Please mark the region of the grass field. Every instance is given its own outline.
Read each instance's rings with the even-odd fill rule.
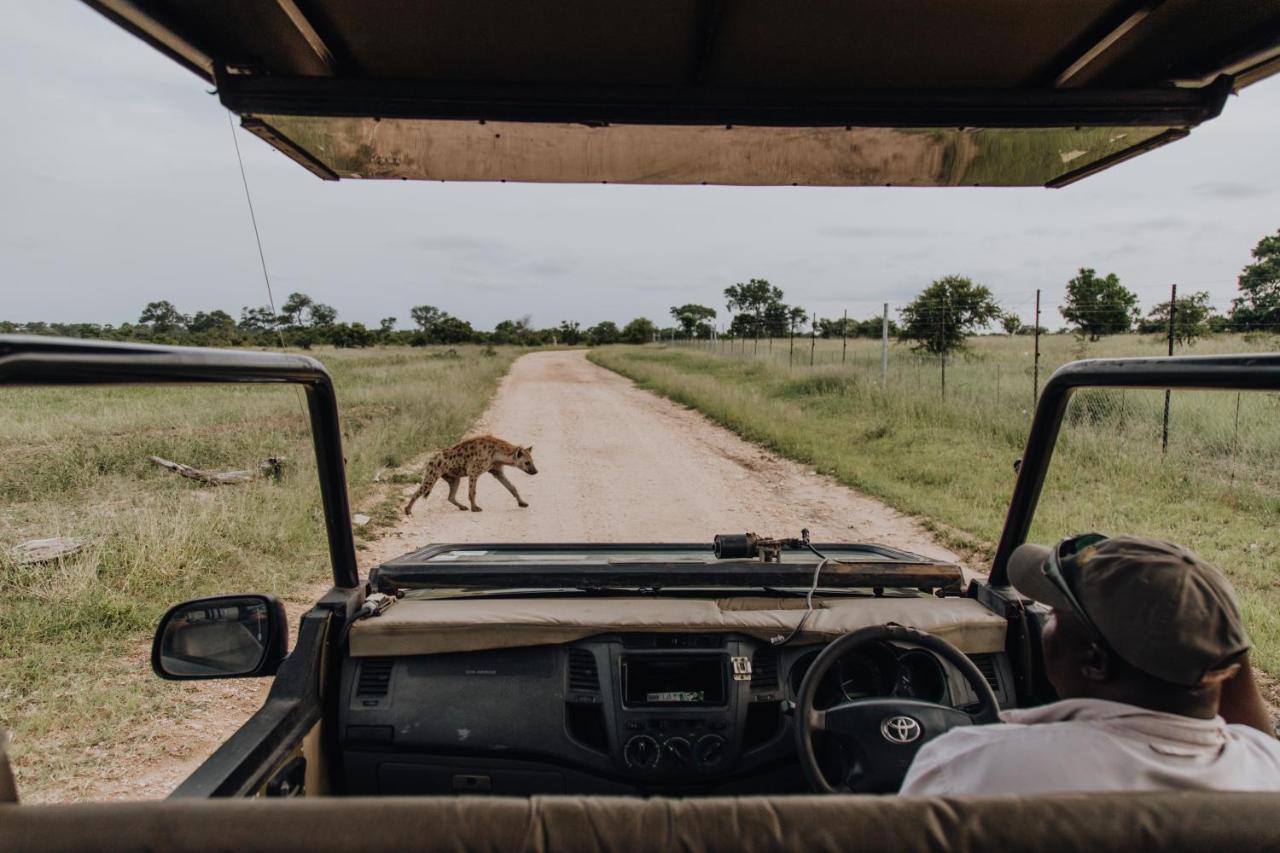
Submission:
[[[141,756],[148,749],[145,723],[180,713],[187,687],[150,677],[144,648],[164,608],[187,597],[233,591],[263,591],[305,603],[331,578],[303,393],[287,387],[205,386],[196,388],[5,389],[0,407],[0,712],[0,726],[14,731],[14,755],[22,784],[36,787],[90,772],[104,745],[135,742]],[[352,506],[377,501],[374,472],[405,463],[428,449],[455,441],[482,410],[517,351],[459,347],[456,352],[438,348],[313,351],[334,374],[343,425]],[[151,454],[211,469],[249,468],[270,455],[287,457],[282,478],[214,490],[149,465]],[[86,550],[62,562],[22,567],[7,556],[15,542],[52,536],[83,536],[92,541]]]
[[[797,340],[793,366],[789,366],[786,340],[735,353],[722,343],[718,351],[702,344],[594,350],[590,358],[676,401],[699,410],[738,433],[926,520],[944,541],[988,559],[1003,523],[1014,480],[1012,464],[1022,453],[1030,421],[1031,383],[1028,338],[976,338],[970,353],[949,363],[947,399],[942,400],[939,366],[894,346],[887,389],[879,386],[879,341],[853,341],[842,365],[840,341],[818,341],[814,367],[809,367],[809,340]],[[1228,572],[1237,588],[1255,644],[1254,662],[1274,677],[1280,675],[1280,581],[1276,535],[1280,511],[1280,395],[1185,392],[1173,394],[1168,455],[1160,451],[1163,391],[1090,391],[1074,397],[1032,529],[1033,541],[1051,542],[1076,531],[1141,532],[1188,544]],[[1045,336],[1041,384],[1055,366],[1080,357],[1162,354],[1163,341],[1127,336],[1083,344],[1068,336]],[[1276,338],[1246,340],[1233,336],[1206,340],[1186,351],[1198,353],[1276,350]]]

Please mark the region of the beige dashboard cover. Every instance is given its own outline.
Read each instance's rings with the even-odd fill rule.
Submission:
[[[357,657],[415,655],[568,643],[602,633],[625,632],[692,633],[699,632],[734,632],[765,640],[791,631],[804,614],[794,598],[680,599],[627,598],[579,599],[535,599],[401,600],[377,617],[355,623],[350,633],[350,653]],[[821,599],[796,642],[824,642],[868,626],[893,623],[934,633],[968,654],[1000,651],[1004,648],[1007,622],[970,598],[889,598]]]

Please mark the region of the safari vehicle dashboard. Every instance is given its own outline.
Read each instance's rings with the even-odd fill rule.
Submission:
[[[793,711],[805,674],[824,644],[782,645],[735,633],[648,633],[608,633],[572,643],[442,654],[346,658],[341,676],[340,742],[349,794],[414,794],[487,793],[513,795],[568,793],[692,795],[808,791],[796,755]],[[821,708],[868,696],[895,696],[967,708],[978,698],[955,668],[924,649],[886,642],[871,644],[841,658],[819,683],[814,706]],[[970,655],[1004,707],[1013,703],[1012,674],[1004,652]],[[815,745],[825,774],[841,779],[857,757],[843,754],[835,742]]]

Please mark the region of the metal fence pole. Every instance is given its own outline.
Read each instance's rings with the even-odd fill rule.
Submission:
[[[816,340],[817,320],[816,315],[810,315],[811,325],[811,351],[810,366],[814,366],[814,359],[816,348]]]
[[[883,305],[882,334],[881,369],[881,382],[882,388],[887,388],[888,350],[889,316],[889,305],[886,301]]]
[[[1034,331],[1034,356],[1033,379],[1033,412],[1038,402],[1038,379],[1041,355],[1040,350],[1040,336],[1041,332],[1040,317],[1040,309],[1041,291],[1037,288],[1036,293]]]
[[[842,325],[842,353],[841,362],[843,365],[846,361],[847,355],[847,336],[848,312],[845,308]]]
[[[1169,305],[1168,344],[1168,355],[1172,356],[1174,351],[1177,283],[1171,285],[1171,297]],[[1167,452],[1171,394],[1170,390],[1166,389],[1164,401],[1162,436],[1162,454]]]
[[[790,336],[789,359],[788,363],[789,368],[793,366],[794,354],[795,321],[796,320],[792,316],[790,322]]]

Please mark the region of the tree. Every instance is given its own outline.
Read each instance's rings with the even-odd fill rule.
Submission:
[[[1004,332],[1009,335],[1017,335],[1023,327],[1023,322],[1019,316],[1013,312],[1007,312],[1000,318],[1001,326]]]
[[[384,335],[388,335],[394,331],[397,321],[397,317],[384,317],[379,322],[379,331]]]
[[[588,344],[594,346],[612,344],[616,343],[621,339],[622,333],[614,322],[605,320],[591,327],[585,333]]]
[[[1190,344],[1209,331],[1208,321],[1215,308],[1209,304],[1209,292],[1202,291],[1186,296],[1177,298],[1174,320],[1174,339],[1180,344]],[[1146,318],[1140,325],[1139,332],[1167,334],[1170,316],[1170,301],[1166,301],[1153,307]]]
[[[670,310],[671,315],[677,320],[686,337],[692,337],[696,334],[706,337],[710,337],[710,326],[707,321],[716,318],[717,312],[712,308],[697,304],[688,304],[681,306],[673,306]]]
[[[765,330],[764,319],[767,308],[776,303],[780,303],[784,292],[763,279],[751,279],[746,283],[737,283],[725,289],[724,294],[729,310],[749,314],[754,318],[753,329],[756,335]]]
[[[460,319],[446,314],[440,321],[435,324],[432,335],[434,342],[445,344],[468,343],[476,341],[476,332],[469,322]]]
[[[988,288],[976,284],[966,277],[952,275],[935,281],[912,302],[900,310],[903,325],[898,333],[899,339],[913,341],[913,349],[936,355],[944,355],[965,346],[967,337],[979,328],[986,326],[1000,317],[1002,312]]]
[[[148,303],[142,311],[139,319],[140,323],[150,325],[155,332],[168,332],[186,325],[188,318],[181,314],[172,303],[166,300],[161,300]]]
[[[554,331],[555,337],[560,343],[571,346],[576,346],[581,342],[582,336],[580,324],[576,321],[562,321]]]
[[[295,292],[288,297],[281,310],[281,320],[284,325],[291,327],[299,327],[305,324],[303,315],[313,304],[313,299],[306,294]]]
[[[311,305],[309,315],[309,324],[313,326],[326,326],[334,324],[337,320],[338,314],[335,308],[322,303],[315,303]]]
[[[1068,282],[1066,302],[1059,310],[1063,317],[1077,328],[1080,335],[1087,335],[1090,341],[1096,341],[1102,335],[1117,334],[1129,331],[1139,314],[1136,294],[1123,287],[1114,272],[1100,278],[1092,268],[1081,268],[1077,276]]]
[[[238,326],[241,330],[253,332],[268,331],[274,329],[277,324],[277,318],[275,312],[268,306],[261,306],[256,308],[242,307],[240,320]]]
[[[1273,326],[1280,325],[1280,229],[1276,234],[1263,237],[1251,252],[1255,261],[1244,268],[1238,278],[1237,285],[1241,295],[1232,302],[1231,320],[1236,327]]]
[[[215,334],[224,336],[234,331],[236,324],[235,320],[226,312],[216,309],[210,312],[201,311],[192,316],[187,324],[188,331],[195,333]]]
[[[434,325],[446,316],[444,312],[434,306],[426,305],[414,306],[410,311],[411,318],[417,327],[424,333],[429,335]]]
[[[657,329],[654,323],[646,318],[636,318],[631,321],[622,329],[621,336],[626,343],[641,344],[652,341]]]

